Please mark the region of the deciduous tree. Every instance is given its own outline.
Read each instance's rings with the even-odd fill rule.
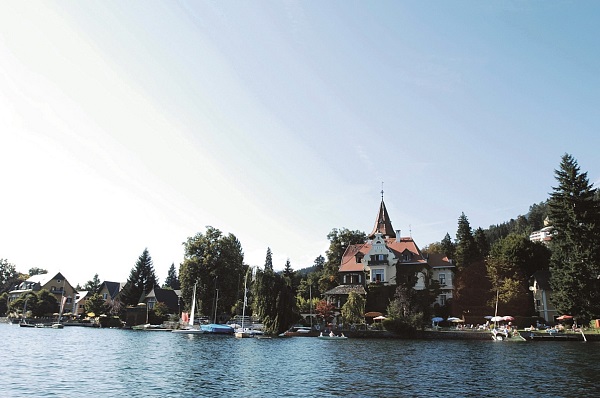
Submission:
[[[360,324],[364,323],[364,318],[366,301],[365,297],[355,292],[350,292],[347,300],[344,304],[341,309],[341,314],[344,322],[352,324]]]
[[[84,306],[86,314],[89,313],[94,313],[96,317],[107,312],[106,311],[105,302],[102,296],[98,293],[94,293],[87,298]]]
[[[212,316],[223,311],[229,312],[234,306],[240,294],[240,284],[246,272],[247,267],[243,261],[244,256],[241,245],[237,238],[232,234],[225,235],[218,229],[208,226],[205,233],[198,233],[194,236],[188,238],[184,245],[184,259],[179,271],[179,277],[181,284],[183,299],[189,309],[191,304],[193,286],[197,283],[197,300],[199,313]]]

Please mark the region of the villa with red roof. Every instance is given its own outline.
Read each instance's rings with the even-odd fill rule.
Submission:
[[[399,230],[394,230],[385,205],[382,194],[382,199],[373,230],[368,236],[367,241],[361,244],[350,245],[343,254],[338,274],[341,284],[325,293],[328,300],[339,308],[345,301],[349,293],[353,291],[363,295],[367,294],[366,287],[371,284],[378,284],[391,286],[396,284],[397,271],[403,268],[410,272],[415,272],[417,279],[414,289],[421,290],[425,288],[425,276],[429,273],[434,280],[438,280],[442,289],[442,293],[437,299],[438,305],[446,305],[446,300],[452,297],[454,265],[447,257],[435,254],[427,255],[422,253],[412,237],[402,237]]]

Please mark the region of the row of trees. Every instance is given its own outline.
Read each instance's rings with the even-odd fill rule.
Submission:
[[[552,300],[558,312],[575,316],[582,323],[600,316],[600,225],[600,193],[589,181],[586,173],[581,172],[576,160],[570,154],[565,154],[555,175],[558,183],[547,201],[531,206],[528,215],[483,230],[479,228],[473,232],[464,213],[459,217],[456,239],[453,243],[448,234],[442,241],[428,246],[424,251],[444,253],[456,263],[455,290],[451,308],[455,313],[483,315],[493,310],[497,293],[499,305],[503,312],[518,315],[534,315],[532,295],[529,290],[532,275],[537,271],[550,270],[550,281],[553,292]],[[530,241],[529,236],[532,231],[542,228],[547,218],[553,229],[552,239],[548,245]]]

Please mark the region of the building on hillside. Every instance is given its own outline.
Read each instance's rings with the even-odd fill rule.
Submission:
[[[546,270],[538,271],[532,275],[531,281],[532,283],[530,289],[533,293],[534,304],[535,310],[539,317],[543,318],[548,324],[554,324],[557,312],[551,302],[552,290],[550,286],[550,271]]]
[[[452,297],[454,266],[446,257],[434,255],[427,256],[422,253],[412,237],[402,237],[399,230],[394,230],[385,205],[382,191],[382,199],[373,230],[364,243],[349,246],[343,254],[338,274],[340,285],[324,294],[328,302],[340,308],[345,302],[351,290],[367,295],[365,288],[372,284],[392,286],[397,284],[396,277],[398,270],[404,269],[418,277],[414,289],[421,290],[425,288],[425,276],[431,273],[432,277],[442,283],[442,293],[436,300],[441,306]]]
[[[434,253],[430,253],[426,255],[427,261],[431,268],[432,272],[432,279],[439,282],[441,291],[440,295],[436,298],[436,303],[441,306],[445,306],[448,300],[453,298],[454,283],[454,276],[455,266],[450,258],[449,260],[445,255]]]
[[[530,241],[537,242],[541,242],[547,245],[552,239],[553,231],[554,227],[550,225],[549,219],[547,216],[544,222],[544,228],[540,229],[541,230],[533,231],[530,235]]]
[[[60,309],[61,303],[64,303],[64,308],[69,310],[73,307],[73,302],[76,292],[75,288],[70,284],[60,272],[53,275],[51,274],[45,274],[35,275],[22,282],[13,290],[9,292],[9,302],[14,301],[22,295],[31,292],[37,292],[44,289],[47,290],[56,297],[58,304],[57,313]]]

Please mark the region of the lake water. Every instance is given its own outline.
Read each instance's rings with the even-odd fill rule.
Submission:
[[[67,327],[62,330],[23,328],[13,325],[0,324],[2,371],[0,375],[0,394],[4,397],[154,397],[402,397],[473,397],[490,396],[513,397],[546,395],[556,397],[597,396],[600,367],[600,342],[534,342],[516,343],[485,341],[436,341],[357,339],[330,341],[304,337],[263,339],[236,339],[230,336],[195,335],[178,335],[173,333]]]

